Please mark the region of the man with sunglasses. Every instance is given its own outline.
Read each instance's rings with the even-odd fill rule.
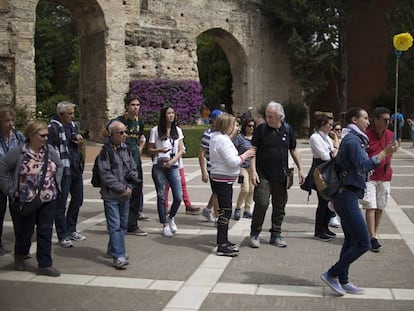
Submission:
[[[82,241],[87,238],[76,230],[79,211],[83,201],[83,178],[84,160],[81,151],[83,147],[84,140],[77,126],[74,121],[74,110],[76,105],[70,102],[64,101],[58,103],[56,108],[57,114],[49,123],[48,127],[49,131],[48,143],[54,147],[59,154],[64,167],[62,182],[61,184],[62,190],[59,194],[57,201],[55,224],[59,245],[65,248],[74,247],[71,240],[78,241]],[[70,192],[71,198],[68,208],[66,210],[67,200]]]
[[[391,161],[392,155],[385,157],[373,171],[366,183],[366,187],[364,197],[361,201],[362,206],[365,210],[365,217],[371,241],[371,252],[378,252],[382,247],[377,238],[377,231],[382,217],[383,211],[387,204],[388,197],[390,196],[390,186],[393,171],[391,167]],[[382,107],[376,107],[374,111],[373,125],[366,133],[369,139],[369,144],[367,151],[369,157],[379,154],[388,145],[394,140],[393,132],[388,129],[390,121],[390,113],[389,109]]]

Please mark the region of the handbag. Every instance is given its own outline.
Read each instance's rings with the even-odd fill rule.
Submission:
[[[38,184],[39,188],[37,194],[32,201],[28,202],[24,202],[18,201],[16,204],[17,211],[23,216],[29,216],[35,212],[39,209],[40,209],[43,204],[43,203],[40,198],[40,188],[43,184],[45,179],[47,169],[48,159],[48,149],[46,149],[46,155],[45,153],[44,163],[42,167],[42,175],[40,180]]]
[[[286,189],[290,189],[291,188],[293,184],[294,174],[294,168],[289,168],[287,171],[287,178]]]
[[[348,174],[345,171],[339,174],[336,163],[335,158],[321,164],[315,168],[314,175],[314,179],[315,185],[319,194],[320,194],[323,199],[328,200],[332,200],[332,198],[339,190],[342,183],[342,179]]]
[[[168,157],[159,157],[157,160],[157,164],[156,164],[158,168],[162,169],[166,169],[165,164],[171,159]]]

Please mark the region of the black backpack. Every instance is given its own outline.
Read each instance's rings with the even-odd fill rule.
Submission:
[[[103,155],[103,153],[106,153],[109,157],[110,162],[112,167],[112,164],[114,160],[114,152],[111,147],[110,149],[105,145],[104,145],[98,155],[96,156],[92,170],[92,174],[91,183],[93,187],[97,187],[98,189],[102,185],[98,167],[98,161],[99,157]]]

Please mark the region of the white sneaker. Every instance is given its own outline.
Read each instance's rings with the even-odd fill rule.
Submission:
[[[172,233],[176,233],[178,228],[177,229],[177,225],[176,225],[174,217],[170,218],[168,216],[168,220],[169,226],[170,228]]]
[[[215,218],[213,214],[210,209],[206,208],[205,207],[202,211],[202,215],[206,218],[208,222],[213,223],[215,223]]]
[[[86,237],[78,232],[73,232],[69,234],[68,237],[71,240],[78,241],[82,241],[86,239]]]
[[[331,217],[329,222],[329,226],[331,227],[338,228],[340,227],[340,223],[337,217],[338,216],[333,216],[335,217]]]
[[[162,230],[162,234],[166,237],[173,237],[173,231],[172,233],[171,229],[169,225],[165,226],[164,226]]]

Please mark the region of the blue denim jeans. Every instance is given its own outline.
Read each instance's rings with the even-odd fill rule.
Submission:
[[[56,200],[42,204],[42,207],[32,214],[28,216],[22,216],[17,210],[13,203],[10,207],[10,209],[15,235],[15,247],[14,249],[15,255],[25,255],[29,254],[32,241],[32,237],[36,226],[36,234],[37,248],[36,255],[39,268],[51,267],[53,263],[51,253],[52,243],[53,221],[55,216]]]
[[[330,276],[339,278],[340,283],[345,284],[348,282],[348,277],[350,265],[361,256],[370,249],[370,240],[365,220],[358,204],[358,194],[354,192],[345,189],[341,189],[339,193],[334,196],[334,206],[337,213],[341,219],[341,224],[344,234],[344,240],[339,259],[330,269],[328,273]]]
[[[170,210],[170,217],[175,217],[175,216],[182,201],[182,189],[179,171],[178,167],[173,167],[166,169],[159,168],[155,165],[153,165],[152,170],[152,176],[155,186],[157,193],[157,207],[159,218],[160,223],[165,224],[167,223],[166,217],[165,204],[165,199],[166,187],[167,181],[171,188],[173,196],[173,201]]]
[[[63,191],[58,195],[57,201],[55,223],[57,235],[59,240],[66,238],[68,234],[76,231],[77,220],[80,208],[83,202],[83,179],[81,174],[77,176],[65,174],[62,179],[61,187]],[[71,194],[71,200],[66,212],[67,201],[69,193]]]
[[[104,208],[107,225],[108,233],[109,231],[109,240],[107,252],[115,259],[122,257],[125,257],[126,253],[125,239],[125,235],[127,230],[129,208],[130,200],[120,201],[112,201],[104,200]]]

